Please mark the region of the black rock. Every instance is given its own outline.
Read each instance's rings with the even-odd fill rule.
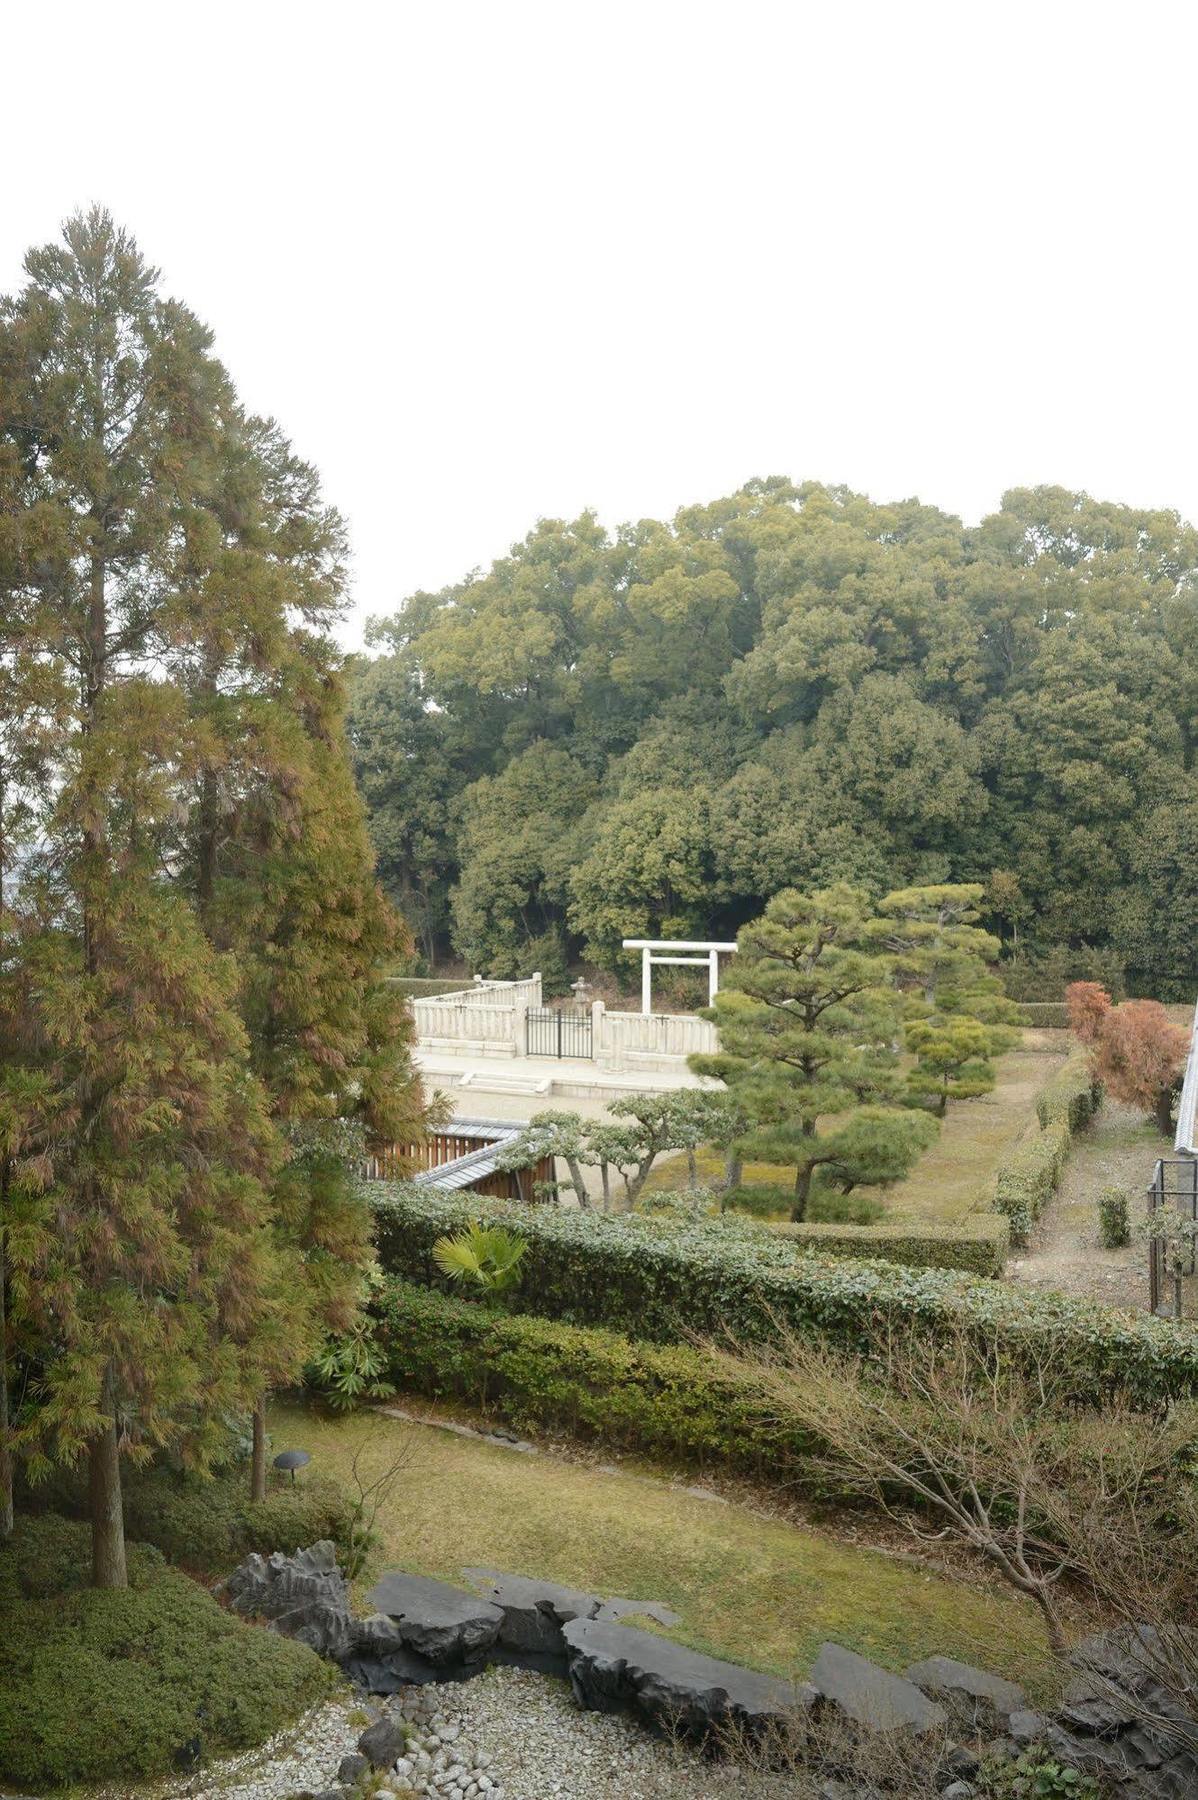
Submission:
[[[956,1745],[950,1749],[944,1759],[945,1772],[955,1778],[971,1782],[980,1770],[980,1758],[973,1750],[963,1745]]]
[[[382,1657],[361,1657],[353,1655],[344,1660],[341,1666],[347,1678],[367,1693],[380,1696],[398,1693],[405,1687],[421,1685],[447,1679],[447,1670],[402,1647]],[[450,1670],[455,1678],[461,1672]]]
[[[353,1627],[347,1583],[337,1567],[335,1545],[324,1540],[289,1557],[278,1551],[267,1558],[252,1553],[233,1572],[223,1586],[232,1610],[244,1616],[262,1617],[279,1633],[307,1644],[319,1654],[338,1661],[352,1649]]]
[[[367,1596],[371,1605],[394,1620],[404,1646],[437,1666],[478,1661],[496,1641],[504,1618],[500,1609],[475,1595],[424,1577],[398,1572],[385,1574]]]
[[[810,1706],[815,1696],[809,1687],[796,1688],[780,1680],[690,1651],[673,1642],[615,1622],[579,1618],[564,1624],[571,1684],[579,1703],[592,1710],[609,1711],[633,1705],[653,1723],[702,1737],[715,1725],[731,1723],[754,1732]]]
[[[930,1700],[912,1681],[887,1671],[863,1657],[837,1644],[823,1643],[809,1679],[819,1694],[857,1725],[876,1731],[904,1729],[919,1733],[944,1727],[948,1721],[944,1708]]]
[[[476,1584],[486,1601],[503,1613],[497,1643],[513,1651],[564,1658],[566,1649],[561,1627],[572,1619],[593,1617],[601,1603],[599,1597],[550,1582],[479,1568],[468,1568],[462,1572]]]
[[[1005,1720],[1012,1713],[1026,1708],[1026,1696],[1020,1686],[992,1674],[951,1658],[935,1656],[912,1665],[904,1671],[905,1678],[913,1682],[927,1694],[948,1707],[952,1714],[972,1727],[988,1728]]]
[[[389,1770],[405,1752],[409,1734],[402,1720],[384,1716],[366,1729],[358,1739],[358,1750],[374,1769]]]
[[[352,1753],[344,1756],[337,1770],[337,1778],[339,1782],[352,1786],[369,1773],[372,1765],[367,1757],[360,1753]]]

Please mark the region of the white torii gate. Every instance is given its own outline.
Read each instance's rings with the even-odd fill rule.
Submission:
[[[623,948],[640,950],[642,954],[642,1015],[649,1015],[652,1011],[652,966],[657,965],[679,965],[708,967],[709,1003],[714,1000],[719,984],[719,954],[735,953],[738,947],[735,942],[624,939]],[[699,955],[661,954],[665,952],[703,952]]]

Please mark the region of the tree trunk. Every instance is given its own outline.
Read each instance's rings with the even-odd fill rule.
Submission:
[[[7,1314],[7,1272],[5,1256],[5,1237],[4,1214],[8,1182],[8,1168],[6,1160],[0,1170],[0,1542],[11,1536],[14,1523],[13,1484],[13,1459],[10,1441],[10,1407],[8,1373]]]
[[[602,1209],[605,1214],[610,1211],[611,1194],[610,1189],[610,1167],[607,1161],[601,1161],[600,1170],[602,1193]]]
[[[591,1210],[591,1203],[587,1192],[584,1175],[580,1163],[574,1157],[566,1157],[566,1162],[576,1194],[580,1208],[587,1210]]]
[[[730,1191],[740,1186],[743,1179],[743,1160],[739,1152],[730,1147],[726,1154],[725,1161],[724,1184],[725,1191]]]
[[[93,1559],[92,1580],[95,1588],[124,1588],[128,1586],[118,1439],[115,1411],[115,1382],[111,1363],[103,1377],[102,1406],[107,1421],[99,1436],[92,1440],[89,1451],[89,1477]]]
[[[1155,1121],[1160,1132],[1167,1136],[1171,1135],[1173,1127],[1172,1117],[1174,1094],[1174,1086],[1170,1084],[1163,1087],[1158,1095],[1155,1110]]]
[[[796,1176],[794,1188],[794,1197],[790,1217],[792,1222],[799,1223],[805,1221],[813,1171],[812,1165],[807,1164],[799,1166]]]
[[[252,1421],[251,1500],[255,1503],[265,1501],[267,1494],[267,1453],[266,1394],[264,1389],[255,1402]]]
[[[688,1171],[688,1188],[691,1193],[695,1192],[698,1185],[696,1152],[693,1147],[688,1147],[686,1152]]]

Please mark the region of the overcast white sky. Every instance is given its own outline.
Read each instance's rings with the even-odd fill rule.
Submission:
[[[538,517],[594,508],[609,525],[724,494],[755,473],[843,481],[883,499],[915,494],[976,520],[1013,484],[1054,481],[1198,516],[1195,416],[1195,10],[1180,4],[969,3],[791,4],[681,0],[396,4],[58,2],[4,9],[0,289],[17,286],[25,247],[52,237],[69,210],[100,200],[133,230],[171,288],[209,322],[246,403],[279,419],[349,519],[355,553],[354,643],[367,614],[391,612],[414,588],[442,586],[506,550]]]

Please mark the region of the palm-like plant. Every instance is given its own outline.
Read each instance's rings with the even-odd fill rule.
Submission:
[[[488,1226],[477,1220],[456,1235],[439,1238],[432,1247],[433,1258],[441,1272],[452,1281],[472,1285],[491,1295],[497,1295],[514,1287],[520,1279],[520,1264],[528,1248],[527,1240],[501,1226]]]

